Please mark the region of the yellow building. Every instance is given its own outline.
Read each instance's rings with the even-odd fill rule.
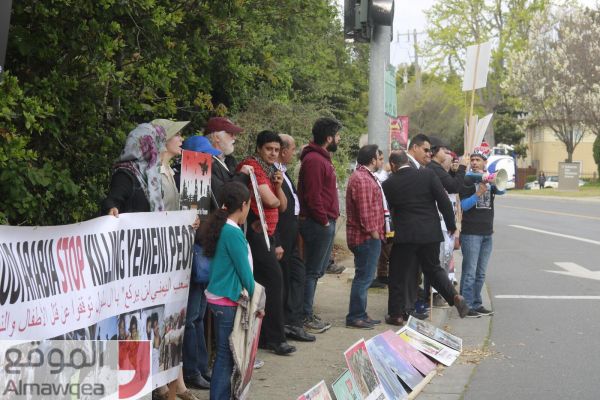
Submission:
[[[558,162],[564,162],[567,158],[567,153],[564,143],[557,139],[554,133],[550,128],[535,127],[527,130],[525,138],[522,139],[522,143],[528,146],[527,158],[518,160],[518,168],[534,167],[539,171],[544,171],[546,176],[558,175]],[[597,167],[593,157],[592,147],[596,136],[591,133],[586,133],[580,143],[577,145],[573,154],[573,162],[580,163],[580,178],[592,178],[597,176]]]

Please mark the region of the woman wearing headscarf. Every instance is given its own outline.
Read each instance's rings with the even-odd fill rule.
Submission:
[[[119,213],[134,212],[165,211],[179,210],[179,197],[173,176],[173,172],[169,165],[171,159],[181,153],[182,139],[179,132],[189,122],[183,122],[160,119],[141,124],[129,133],[123,150],[113,169],[113,174],[107,198],[102,202],[101,209],[103,215],[112,215],[118,217]],[[169,385],[170,388],[174,386],[178,398],[185,400],[198,400],[185,385],[181,369],[176,380]],[[152,399],[168,399],[168,389],[164,386],[153,391]]]
[[[101,205],[102,215],[108,214],[118,217],[119,213],[130,212],[164,211],[164,206],[162,195],[162,189],[159,165],[159,155],[165,149],[166,135],[164,128],[147,123],[142,123],[129,133],[123,150],[113,169],[113,174],[108,195]]]

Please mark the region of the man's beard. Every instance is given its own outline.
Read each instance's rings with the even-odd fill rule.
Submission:
[[[329,144],[326,149],[328,149],[326,150],[333,153],[336,152],[338,148],[337,143],[333,142]]]

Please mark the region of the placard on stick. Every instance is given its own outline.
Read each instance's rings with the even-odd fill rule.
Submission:
[[[259,214],[259,218],[267,248],[270,252],[270,243],[267,231],[264,210],[258,187],[256,176],[253,171],[250,171],[250,176],[252,184],[254,196]]]
[[[182,155],[180,186],[180,205],[182,210],[196,210],[201,220],[205,220],[208,216],[210,208],[212,159],[210,154],[193,151],[183,150]]]
[[[491,53],[491,41],[467,47],[467,61],[465,67],[463,82],[462,91],[467,91],[474,90],[485,87],[487,83],[487,78]]]

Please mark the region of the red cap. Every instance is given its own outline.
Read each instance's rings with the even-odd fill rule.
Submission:
[[[208,121],[203,134],[207,135],[216,132],[224,131],[230,134],[240,134],[243,130],[242,128],[236,125],[230,120],[224,117],[211,117]]]

